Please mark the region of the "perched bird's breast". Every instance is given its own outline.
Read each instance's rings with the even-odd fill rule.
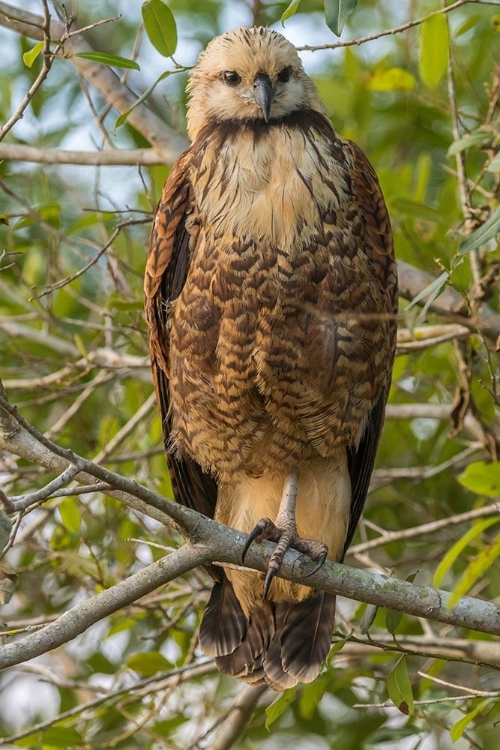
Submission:
[[[333,159],[328,144],[312,132],[283,127],[275,127],[259,137],[246,130],[229,138],[222,144],[217,140],[208,143],[193,161],[192,181],[195,201],[208,237],[216,243],[219,252],[236,237],[249,241],[266,242],[289,253],[296,252],[311,240],[322,224],[322,216],[330,209],[339,205],[348,191],[345,167]]]

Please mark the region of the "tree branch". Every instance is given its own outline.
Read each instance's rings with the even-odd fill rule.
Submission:
[[[63,461],[65,469],[68,463],[80,465],[87,475],[106,482],[115,489],[110,493],[129,506],[167,523],[172,519],[190,541],[178,553],[165,559],[164,566],[156,563],[94,598],[77,605],[77,613],[71,610],[39,632],[0,650],[0,665],[9,666],[20,661],[27,654],[35,655],[73,638],[95,622],[137,599],[173,577],[198,565],[207,563],[240,565],[246,534],[224,526],[189,509],[167,500],[163,496],[56,445],[39,433],[16,412],[0,393],[0,447],[45,466],[51,453]],[[450,595],[446,592],[355,569],[334,562],[326,562],[321,570],[308,578],[308,583],[314,588],[403,612],[408,614],[500,636],[500,606],[470,597],[464,597],[453,609],[449,608]],[[312,561],[294,550],[286,552],[280,575],[286,579],[301,582],[309,575]],[[246,558],[248,567],[264,572],[275,546],[268,541],[251,545]],[[88,477],[83,476],[84,483],[89,483]]]
[[[428,19],[439,14],[447,14],[465,5],[470,4],[500,5],[499,0],[457,0],[452,4],[427,14],[427,15],[393,28],[384,30],[371,35],[355,39],[328,44],[297,47],[300,51],[312,51],[341,48],[352,46],[359,46],[365,43],[376,40],[385,36],[398,34],[420,25]]]
[[[57,164],[70,164],[90,166],[144,166],[166,164],[165,155],[153,148],[141,149],[110,149],[98,151],[72,151],[55,148],[43,148],[14,144],[0,144],[0,160],[23,161],[27,162]]]
[[[40,72],[23,98],[17,109],[4,125],[0,127],[0,142],[19,120],[23,118],[25,111],[36,92],[46,79],[51,69],[54,57],[50,49],[51,40],[50,33],[50,26],[51,20],[47,0],[42,0],[42,4],[44,13],[40,28],[44,44],[43,49],[43,64]],[[56,50],[60,49],[60,45],[56,45]]]
[[[210,746],[211,750],[228,750],[233,747],[236,741],[244,730],[254,711],[263,696],[268,690],[267,684],[263,686],[246,686],[239,693],[235,701],[223,714],[217,721],[204,735],[201,739],[205,740],[216,728],[221,727],[215,739]],[[191,746],[191,748],[198,747],[199,740]]]
[[[80,35],[73,35],[64,41],[64,55],[70,59],[82,75],[103,94],[106,99],[120,113],[126,112],[136,104],[138,97],[133,91],[120,81],[119,77],[107,66],[92,62],[83,58],[75,57],[77,53],[94,51]],[[128,118],[128,122],[140,132],[163,158],[163,163],[173,163],[187,146],[186,140],[168,126],[163,119],[154,113],[146,104],[142,103],[133,109]],[[39,41],[43,39],[43,17],[2,2],[0,2],[0,25]],[[64,24],[51,19],[50,32],[52,38],[61,38],[65,30]]]
[[[500,315],[485,304],[480,305],[475,318],[469,318],[466,302],[462,295],[451,287],[447,285],[442,293],[434,300],[429,309],[437,314],[445,317],[468,328],[472,331],[481,331],[493,344],[500,335]],[[419,269],[404,261],[398,260],[399,288],[400,296],[410,301],[434,281],[435,277],[427,272]],[[425,305],[425,299],[420,303]]]
[[[80,602],[44,628],[17,641],[0,647],[0,670],[29,660],[55,648],[73,639],[97,622],[130,604],[184,573],[208,561],[207,550],[187,544],[171,554],[146,567],[117,584],[93,597]]]

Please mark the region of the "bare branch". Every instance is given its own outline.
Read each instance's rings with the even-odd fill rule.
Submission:
[[[114,106],[118,112],[122,113],[127,111],[135,105],[138,97],[125,85],[121,83],[119,77],[107,66],[101,65],[79,57],[75,57],[76,53],[93,51],[80,35],[73,35],[64,42],[64,53],[84,76],[101,92],[108,102]],[[168,126],[163,119],[155,114],[144,102],[132,110],[128,117],[128,122],[140,132],[163,157],[165,163],[173,163],[186,147],[186,141]],[[39,41],[43,39],[43,21],[42,17],[0,1],[0,25]],[[51,38],[61,38],[65,30],[64,25],[52,19],[50,29]]]
[[[417,526],[412,528],[386,532],[377,538],[351,546],[347,553],[355,555],[393,542],[427,535],[448,527],[454,525],[467,522],[478,518],[493,515],[497,515],[500,511],[499,503],[493,503],[493,504],[435,521]]]
[[[42,4],[44,12],[44,16],[41,20],[40,28],[43,38],[44,45],[43,50],[43,62],[41,71],[23,98],[17,109],[2,127],[0,127],[0,142],[18,121],[22,118],[27,107],[35,94],[47,77],[52,66],[53,58],[53,54],[50,49],[51,40],[50,33],[50,28],[51,20],[48,8],[47,0],[42,0]],[[60,45],[56,45],[56,51],[60,49]]]
[[[211,745],[211,750],[228,750],[233,747],[236,741],[245,728],[260,700],[268,690],[267,685],[262,686],[247,686],[242,689],[234,702],[230,707],[205,734],[203,739],[212,734],[215,729],[220,726],[220,731]]]
[[[121,582],[92,598],[80,602],[63,614],[58,619],[41,630],[13,643],[8,644],[0,648],[0,670],[32,659],[71,640],[88,629],[92,625],[151,592],[160,586],[201,564],[207,562],[206,549],[196,548],[186,544],[178,550],[150,565]]]
[[[27,453],[37,464],[46,465],[48,453],[72,463],[79,462],[86,473],[114,487],[113,495],[126,504],[161,520],[167,517],[175,521],[194,546],[186,545],[188,552],[181,559],[192,561],[191,567],[211,561],[220,564],[240,565],[246,534],[226,527],[187,508],[168,501],[160,495],[144,487],[54,444],[29,425],[4,398],[0,398],[0,447],[25,457]],[[500,606],[466,596],[453,608],[449,607],[450,595],[446,592],[347,567],[333,562],[326,562],[322,569],[307,579],[314,588],[429,619],[500,636]],[[86,621],[90,624],[127,603],[135,600],[125,580],[120,586],[120,602],[113,593],[114,609],[110,609],[109,598],[98,599],[98,616],[91,604],[84,610]],[[289,580],[300,581],[310,573],[311,560],[291,549],[285,556],[280,575]],[[270,542],[252,545],[246,559],[249,567],[264,572],[274,547]],[[151,585],[151,579],[134,579],[141,582],[138,586],[142,597],[146,592],[143,587]],[[155,568],[154,581],[164,574]],[[57,622],[46,627],[58,632]],[[49,635],[43,643],[51,643],[55,635]],[[81,622],[79,617],[74,620],[68,618],[68,623]],[[9,656],[5,666],[15,663]]]
[[[381,31],[375,34],[347,41],[321,45],[308,45],[296,48],[302,51],[313,51],[329,49],[334,49],[352,46],[359,46],[363,44],[389,35],[393,35],[404,32],[421,24],[429,18],[439,14],[446,14],[451,12],[462,6],[469,4],[475,4],[498,5],[500,4],[499,0],[456,0],[456,2],[450,5],[430,13],[418,19],[414,20],[393,28]]]
[[[90,166],[121,166],[125,165],[136,166],[143,166],[165,164],[166,160],[164,155],[152,148],[144,149],[110,149],[98,151],[71,151],[54,148],[43,148],[14,144],[0,144],[0,159],[15,161],[56,164],[72,164]]]
[[[31,506],[44,501],[53,496],[55,492],[59,490],[67,484],[81,471],[81,467],[78,463],[69,465],[67,469],[54,480],[38,491],[22,496],[8,498],[12,509],[8,508],[10,512],[17,512],[25,510]],[[0,497],[0,505],[2,501]]]

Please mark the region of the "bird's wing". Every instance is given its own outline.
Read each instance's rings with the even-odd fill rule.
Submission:
[[[380,290],[383,306],[380,311],[381,316],[386,316],[388,321],[388,335],[394,340],[386,364],[386,382],[375,405],[368,415],[363,433],[358,446],[349,448],[347,454],[349,471],[351,482],[351,503],[348,530],[344,550],[344,556],[350,544],[363,509],[372,473],[378,444],[384,420],[385,405],[388,396],[396,338],[398,295],[397,272],[389,217],[377,177],[371,165],[363,153],[354,143],[347,141],[344,145],[352,157],[352,187],[354,203],[363,214],[365,227],[363,252],[366,254]]]
[[[217,486],[214,479],[203,471],[196,462],[188,458],[179,458],[168,452],[170,431],[169,358],[169,335],[168,314],[169,306],[181,293],[187,275],[194,236],[186,229],[186,220],[191,210],[191,188],[188,175],[190,153],[189,149],[176,162],[164,186],[161,198],[156,212],[150,237],[145,279],[145,309],[148,331],[153,380],[161,416],[163,433],[174,494],[177,501],[213,518],[217,494]]]

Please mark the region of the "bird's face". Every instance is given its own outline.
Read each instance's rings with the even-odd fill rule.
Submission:
[[[274,118],[281,118],[301,108],[320,109],[314,85],[304,71],[294,46],[279,33],[263,28],[243,28],[223,35],[213,40],[202,54],[192,72],[188,86],[190,97],[188,112],[188,129],[191,140],[195,140],[201,129],[211,121],[261,119],[266,122]]]

